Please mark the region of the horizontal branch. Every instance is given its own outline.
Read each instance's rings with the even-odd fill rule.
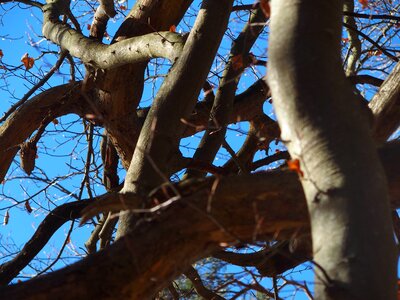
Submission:
[[[356,84],[368,84],[376,86],[381,86],[384,80],[380,79],[370,75],[365,74],[362,74],[358,75],[353,75],[348,77],[351,83]]]
[[[304,195],[296,174],[285,171],[274,171],[227,177],[218,180],[214,178],[196,179],[178,184],[182,198],[140,221],[132,231],[101,252],[92,255],[68,267],[29,281],[0,289],[0,294],[7,299],[147,299],[188,268],[190,264],[219,250],[221,244],[234,244],[238,242],[252,242],[256,239],[289,239],[301,230],[307,230],[309,219]],[[400,202],[399,167],[400,169],[399,143],[393,143],[380,150],[380,156],[388,177],[390,193],[393,207],[399,207]]]
[[[77,31],[58,21],[58,17],[62,12],[59,7],[64,0],[58,0],[44,6],[43,10],[44,14],[44,18],[42,30],[44,36],[62,48],[69,51],[71,55],[80,59],[83,63],[88,64],[101,69],[109,69],[118,67],[126,64],[133,63],[143,62],[153,58],[166,58],[173,62],[177,59],[183,49],[184,39],[181,35],[173,32],[156,32],[141,36],[133,37],[111,45],[106,45],[97,40],[86,37]]]
[[[347,16],[352,16],[352,17],[368,19],[370,20],[374,19],[380,19],[389,20],[400,21],[400,17],[398,16],[393,15],[377,14],[364,14],[346,11],[344,11],[343,14]]]

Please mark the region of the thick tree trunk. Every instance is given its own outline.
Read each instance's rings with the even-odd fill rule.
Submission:
[[[277,116],[282,132],[282,139],[286,144],[292,157],[299,160],[301,170],[299,170],[308,205],[311,221],[314,257],[316,266],[316,299],[395,299],[396,257],[385,177],[378,159],[368,122],[346,80],[341,66],[340,45],[343,1],[313,0],[314,1],[294,0],[284,1],[272,0],[271,31],[269,45],[269,82]]]

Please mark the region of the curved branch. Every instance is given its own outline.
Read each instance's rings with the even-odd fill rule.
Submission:
[[[68,221],[80,218],[82,209],[95,201],[93,200],[87,200],[83,201],[77,201],[60,205],[47,215],[45,219],[41,223],[29,241],[25,245],[21,251],[11,260],[0,266],[0,285],[5,285],[18,275],[21,270],[26,267],[29,263],[40,251],[59,228]]]
[[[183,273],[190,281],[191,281],[195,289],[199,296],[200,296],[206,300],[223,300],[226,299],[222,297],[216,293],[209,289],[204,285],[200,276],[196,269],[191,266]]]
[[[54,87],[47,90],[34,97],[14,112],[0,127],[0,143],[1,147],[0,164],[0,181],[3,180],[6,173],[11,163],[13,158],[19,150],[19,145],[23,142],[41,125],[44,118],[50,117],[55,118],[65,114],[74,113],[81,115],[84,113],[89,113],[89,106],[85,100],[81,97],[80,88],[81,84],[75,82]]]
[[[26,0],[2,0],[1,3],[1,4],[6,3],[13,3],[17,2],[21,3],[42,9],[43,6],[45,6],[41,3],[36,1]]]
[[[83,63],[88,64],[101,69],[109,69],[131,63],[145,62],[152,58],[168,58],[171,62],[175,62],[183,47],[184,41],[183,37],[177,33],[169,32],[161,32],[151,33],[143,36],[133,37],[111,45],[107,45],[103,44],[97,40],[88,38],[71,28],[67,25],[57,22],[60,11],[59,7],[64,0],[58,0],[47,4],[43,9],[44,13],[44,19],[42,29],[43,35],[50,40],[64,49],[69,51],[71,55],[81,59]]]

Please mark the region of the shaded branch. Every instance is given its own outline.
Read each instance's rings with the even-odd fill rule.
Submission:
[[[263,172],[247,175],[222,178],[214,192],[210,215],[206,211],[213,183],[213,178],[191,180],[177,184],[183,197],[180,201],[173,202],[170,206],[138,223],[131,232],[100,253],[96,253],[69,267],[17,285],[0,289],[3,296],[7,299],[33,299],[41,297],[49,299],[126,299],[130,298],[143,299],[150,298],[153,293],[162,289],[193,262],[218,250],[221,242],[230,243],[238,238],[243,242],[252,241],[254,236],[264,239],[290,239],[295,236],[299,229],[308,230],[308,214],[302,189],[296,174],[282,171],[275,172]],[[400,168],[399,143],[392,143],[380,150],[380,155],[388,177],[393,207],[400,207],[400,176],[398,170]],[[263,221],[261,226],[257,226],[256,213]],[[213,221],[217,219],[223,230]],[[107,275],[108,281],[103,280]]]
[[[364,74],[359,75],[349,76],[348,79],[354,84],[369,84],[380,87],[384,81],[384,80],[374,77],[370,75]]]
[[[0,285],[5,285],[18,275],[21,270],[27,266],[30,262],[41,250],[47,243],[56,231],[64,224],[68,221],[74,220],[80,218],[82,209],[95,201],[93,200],[87,200],[83,201],[77,201],[61,205],[57,207],[45,217],[31,238],[14,258],[0,266]]]
[[[222,297],[216,293],[209,289],[204,285],[200,276],[196,269],[192,267],[189,267],[183,274],[191,281],[195,289],[199,296],[200,296],[206,300],[223,300],[226,299]]]
[[[273,277],[277,276],[290,269],[291,269],[304,262],[311,259],[312,255],[311,242],[310,238],[307,234],[307,238],[303,238],[304,242],[300,245],[294,245],[299,239],[294,237],[293,241],[283,241],[257,252],[251,253],[239,253],[223,251],[217,252],[212,255],[214,257],[235,265],[246,267],[251,266],[256,267],[259,272],[262,276]]]

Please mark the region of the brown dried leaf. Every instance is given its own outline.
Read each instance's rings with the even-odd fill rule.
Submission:
[[[33,170],[35,166],[35,160],[37,156],[37,150],[36,145],[30,142],[26,142],[22,144],[21,143],[20,149],[21,147],[20,153],[21,167],[26,173],[26,174],[30,175]]]
[[[27,201],[29,200],[25,201],[25,207],[28,213],[31,213],[33,210],[30,205],[29,201]]]
[[[30,57],[28,53],[26,53],[22,56],[21,61],[24,65],[26,69],[27,70],[31,69],[33,67],[34,63],[34,59]]]

